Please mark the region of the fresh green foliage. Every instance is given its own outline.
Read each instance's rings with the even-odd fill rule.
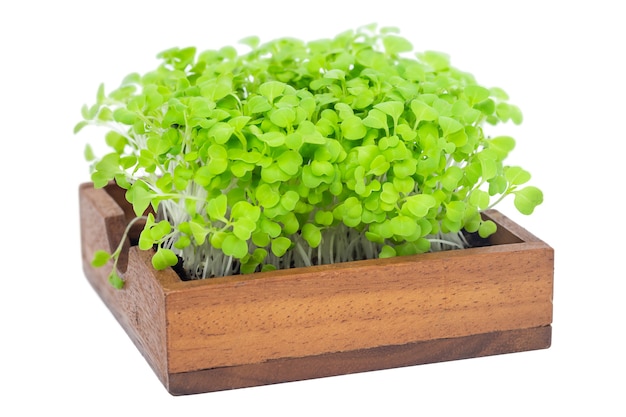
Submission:
[[[501,89],[479,86],[472,75],[453,68],[447,55],[439,52],[410,53],[414,47],[393,28],[376,29],[373,25],[325,39],[308,42],[283,38],[262,45],[254,36],[241,41],[252,49],[241,54],[233,46],[198,53],[195,48],[172,48],[157,55],[163,62],[152,72],[128,75],[118,88],[106,94],[103,85],[98,89],[96,104],[82,108],[83,119],[75,128],[76,133],[88,124],[107,127],[105,141],[111,152],[97,158],[89,146],[84,154],[91,163],[92,180],[98,188],[113,180],[127,190],[126,195],[137,216],[146,216],[147,222],[138,242],[141,249],[157,248],[152,261],[157,270],[176,264],[179,256],[189,277],[200,278],[368,258],[413,254],[437,248],[464,247],[461,230],[487,236],[496,231],[494,222],[482,220],[480,213],[511,194],[518,211],[529,215],[544,197],[538,188],[526,185],[531,175],[520,167],[503,165],[516,143],[510,136],[486,137],[483,126],[506,122],[521,123],[521,112]],[[94,262],[97,266],[118,258],[119,253],[97,252]],[[119,277],[113,276],[114,286],[123,285]]]

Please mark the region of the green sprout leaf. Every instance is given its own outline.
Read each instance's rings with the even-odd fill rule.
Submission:
[[[531,175],[529,172],[518,166],[514,166],[510,167],[506,167],[504,170],[504,174],[507,181],[512,185],[521,185],[527,182],[531,179]]]
[[[168,267],[174,266],[178,263],[178,259],[176,255],[172,250],[160,247],[157,251],[152,258],[152,264],[155,269],[160,270],[166,269]]]
[[[225,194],[221,194],[216,197],[208,200],[206,207],[206,211],[210,219],[214,221],[221,221],[225,220],[226,213],[227,209],[227,197]]]
[[[421,121],[434,121],[439,117],[439,113],[433,108],[419,99],[414,99],[416,100],[411,101],[410,107],[416,119],[416,125]]]
[[[259,113],[263,113],[268,111],[272,109],[272,105],[269,102],[266,97],[260,96],[254,96],[249,99],[247,103],[249,111],[252,114]]]
[[[286,86],[284,83],[277,81],[270,81],[265,83],[264,83],[259,86],[259,93],[263,96],[271,103],[279,96],[285,91]]]
[[[133,184],[126,192],[126,198],[133,206],[134,213],[138,216],[142,216],[152,202],[155,194],[148,189],[146,184],[142,181],[138,181]]]
[[[351,140],[355,140],[362,139],[365,135],[367,133],[367,129],[364,124],[362,120],[357,116],[349,116],[345,118],[341,124],[341,130],[344,138]]]
[[[532,186],[528,186],[522,189],[514,191],[513,194],[515,195],[514,202],[515,207],[523,214],[528,215],[532,214],[537,206],[543,202],[543,194],[541,190],[536,187]]]
[[[483,238],[486,238],[495,233],[497,229],[497,225],[493,221],[489,220],[482,222],[478,230],[479,236]]]
[[[437,204],[436,199],[432,195],[424,194],[418,194],[406,198],[405,205],[406,209],[417,218],[425,217],[428,213],[430,209],[434,208]]]
[[[392,247],[388,245],[384,245],[381,250],[379,256],[381,258],[389,258],[397,256],[397,254],[396,250]]]
[[[283,107],[285,108],[280,108],[270,113],[270,120],[276,125],[280,127],[285,128],[292,125],[296,118],[296,114],[291,108]]]
[[[303,226],[302,231],[302,237],[306,240],[310,247],[317,248],[320,244],[322,240],[322,235],[320,229],[316,226],[312,224],[308,223]]]
[[[105,265],[108,261],[112,259],[112,255],[109,253],[103,250],[97,250],[94,254],[91,263],[92,266],[97,267],[101,267]]]
[[[271,241],[271,250],[274,255],[280,257],[284,255],[290,247],[292,243],[291,240],[285,237],[277,237]]]
[[[508,136],[499,136],[492,139],[486,141],[490,149],[495,152],[500,160],[504,160],[508,155],[515,147],[515,140]]]
[[[413,48],[412,44],[407,40],[399,36],[391,35],[383,37],[383,43],[385,50],[388,54],[393,55],[399,54],[403,52],[410,52]]]
[[[248,254],[248,246],[245,240],[243,240],[232,234],[228,234],[224,239],[222,243],[222,249],[225,255],[233,257],[237,259],[241,259]]]
[[[488,99],[490,95],[490,91],[486,88],[481,86],[475,85],[470,85],[464,88],[464,93],[467,98],[469,102],[470,106],[472,106],[477,103],[482,102],[487,99]]]
[[[109,275],[108,279],[110,284],[115,288],[118,289],[122,289],[124,286],[124,282],[115,270],[113,270]]]

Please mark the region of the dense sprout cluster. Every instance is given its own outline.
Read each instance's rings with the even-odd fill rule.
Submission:
[[[531,178],[523,168],[506,166],[502,163],[516,143],[510,136],[486,137],[482,125],[509,121],[521,123],[521,114],[501,89],[478,86],[473,76],[452,67],[446,54],[431,52],[412,54],[412,45],[394,30],[366,27],[328,39],[305,42],[294,39],[280,39],[261,45],[256,37],[242,41],[252,50],[243,54],[231,47],[197,53],[196,48],[170,49],[158,55],[162,62],[152,73],[127,75],[121,86],[107,95],[101,85],[95,105],[83,108],[83,120],[76,126],[76,132],[89,123],[109,127],[105,138],[112,151],[97,159],[88,146],[86,156],[92,163],[92,179],[98,188],[113,180],[127,191],[126,196],[139,217],[152,207],[138,245],[143,249],[158,248],[152,260],[157,269],[175,264],[180,256],[189,277],[198,278],[369,258],[421,253],[430,250],[433,244],[463,245],[452,237],[464,230],[487,236],[495,231],[495,223],[482,220],[480,213],[511,193],[518,210],[529,215],[542,200],[541,190],[531,186],[519,187]],[[102,264],[117,254],[98,253],[96,263]]]

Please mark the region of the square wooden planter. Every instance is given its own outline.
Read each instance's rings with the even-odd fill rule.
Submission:
[[[198,281],[182,281],[174,270],[154,271],[149,254],[130,244],[120,268],[126,283],[124,289],[116,290],[107,281],[108,267],[94,269],[90,263],[95,250],[115,248],[128,221],[134,216],[120,189],[113,185],[98,190],[88,183],[79,187],[83,267],[88,280],[139,349],[169,392],[175,395],[199,393],[490,355],[548,348],[551,342],[553,279],[553,249],[497,211],[489,211],[483,214],[498,224],[498,231],[486,246],[467,249],[380,260],[362,261]]]

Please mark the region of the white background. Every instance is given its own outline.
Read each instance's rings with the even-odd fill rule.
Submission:
[[[22,1],[4,2],[0,9],[0,140],[2,260],[0,299],[0,414],[5,416],[54,414],[95,416],[180,415],[467,415],[496,416],[538,415],[624,416],[624,301],[624,159],[626,83],[624,14],[613,1],[375,1],[169,1]],[[84,103],[92,103],[100,81],[113,89],[128,72],[145,72],[157,66],[156,53],[173,46],[195,45],[202,49],[232,45],[245,36],[258,35],[265,41],[285,35],[307,40],[325,37],[372,22],[400,28],[418,51],[433,49],[450,53],[453,65],[474,74],[482,85],[503,87],[525,114],[524,124],[504,127],[519,143],[510,160],[533,172],[533,183],[544,189],[545,201],[530,218],[516,214],[509,201],[499,208],[556,249],[553,347],[544,350],[185,397],[171,397],[84,278],[80,259],[77,186],[89,177],[82,153],[86,140],[104,135],[96,129],[74,137],[72,130]]]

